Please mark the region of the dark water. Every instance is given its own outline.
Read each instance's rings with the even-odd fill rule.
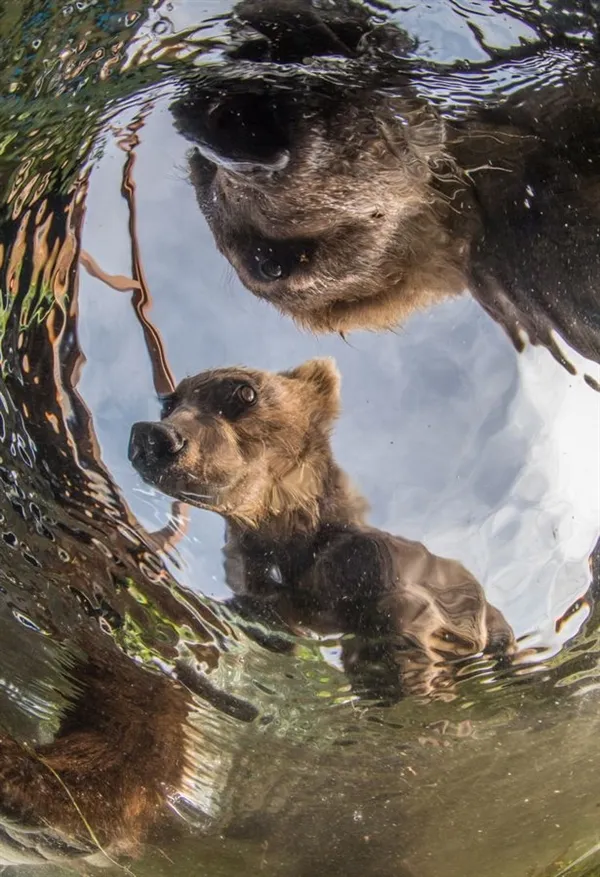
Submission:
[[[0,861],[6,873],[128,871],[137,874],[550,877],[599,873],[598,553],[600,522],[600,242],[600,73],[596,58],[600,10],[595,2],[436,2],[389,5],[266,3],[228,7],[197,2],[37,2],[1,7],[0,274],[2,372],[0,394]],[[298,603],[297,567],[319,561],[321,546],[277,534],[259,560],[273,565],[249,606],[223,557],[225,523],[209,501],[191,509],[165,479],[141,479],[127,457],[132,423],[158,420],[163,397],[186,375],[233,365],[273,371],[289,370],[313,357],[334,357],[341,377],[341,412],[333,425],[331,456],[369,503],[368,525],[420,543],[444,561],[432,572],[418,572],[411,547],[389,574],[341,544],[313,596]],[[387,294],[404,289],[377,326],[365,314],[342,326],[345,301]],[[416,265],[432,268],[419,309],[406,306],[408,277]],[[319,429],[322,400],[306,395],[294,410],[314,405],[305,442]],[[263,455],[292,444],[256,427]],[[254,457],[244,457],[244,501],[254,491]],[[363,545],[365,525],[343,523],[342,530]],[[390,151],[364,147],[376,128]],[[400,601],[381,615],[380,588]],[[232,547],[248,566],[246,535]],[[439,202],[444,230],[430,230]],[[498,648],[490,647],[493,626],[504,631]]]

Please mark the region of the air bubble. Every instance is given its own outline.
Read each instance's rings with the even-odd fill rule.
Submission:
[[[163,36],[167,34],[173,33],[174,29],[172,22],[168,18],[162,17],[152,26],[152,33],[158,36]]]
[[[18,621],[25,627],[30,630],[40,633],[42,632],[39,626],[30,618],[23,613],[16,609],[13,609],[13,615],[17,621]]]

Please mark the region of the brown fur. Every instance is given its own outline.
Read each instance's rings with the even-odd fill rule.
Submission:
[[[343,645],[346,668],[354,677],[367,676],[375,665],[383,666],[387,680],[391,667],[397,684],[400,675],[403,690],[428,690],[436,686],[406,668],[412,662],[441,685],[449,672],[438,669],[446,656],[463,657],[487,650],[505,653],[515,648],[512,633],[501,614],[487,603],[481,586],[458,562],[433,556],[424,546],[370,527],[365,523],[366,504],[333,459],[329,434],[339,410],[339,374],[331,360],[318,359],[278,374],[242,368],[216,369],[183,381],[168,402],[162,424],[136,424],[131,432],[130,457],[143,478],[170,495],[220,513],[228,522],[227,577],[243,611],[294,628],[305,626],[322,633],[341,632],[355,636]],[[248,386],[257,394],[251,402],[242,402],[240,394]]]
[[[153,473],[157,486],[171,495],[218,512],[235,524],[253,529],[274,526],[279,535],[283,528],[293,532],[312,528],[321,516],[321,504],[332,505],[339,494],[348,509],[345,516],[351,519],[364,504],[361,498],[349,503],[350,492],[345,474],[331,467],[328,440],[330,426],[339,409],[337,372],[317,359],[275,378],[269,373],[240,368],[218,369],[183,380],[167,402],[167,414],[163,422],[175,428],[186,441],[186,447],[171,462]],[[240,384],[250,384],[256,391],[260,400],[249,416],[228,417],[223,410]],[[323,483],[329,483],[329,496],[322,496]]]
[[[0,843],[5,843],[3,824],[13,824],[8,836],[17,855],[39,854],[41,860],[73,855],[135,853],[139,842],[164,809],[166,795],[176,788],[184,767],[184,729],[188,699],[184,690],[165,677],[140,668],[109,643],[103,644],[100,631],[88,630],[84,652],[77,657],[71,674],[77,693],[54,740],[34,749],[0,733],[0,787],[2,791],[2,818],[0,822]]]
[[[443,126],[421,106],[404,107],[404,116],[412,121],[400,142],[391,107],[367,114],[360,105],[339,107],[324,124],[315,117],[294,143],[294,167],[278,174],[255,174],[250,178],[224,167],[209,168],[211,191],[217,194],[211,205],[204,199],[207,174],[206,160],[198,151],[191,156],[192,179],[219,246],[250,290],[293,316],[301,325],[316,331],[346,331],[358,328],[390,328],[416,310],[446,295],[462,293],[466,284],[466,236],[452,235],[453,209],[431,186],[433,176],[430,164],[446,161]],[[292,270],[277,281],[263,280],[256,274],[253,248],[265,249],[264,255],[292,264]]]
[[[234,267],[246,287],[307,328],[318,332],[392,328],[417,310],[469,289],[521,348],[523,331],[561,358],[551,334],[554,328],[583,355],[600,360],[600,331],[595,324],[600,268],[595,232],[600,218],[597,194],[600,189],[600,71],[584,53],[558,53],[553,67],[542,51],[530,57],[540,65],[540,78],[494,106],[473,106],[461,120],[441,115],[419,92],[419,81],[378,56],[349,69],[348,80],[302,75],[302,66],[295,68],[296,87],[289,86],[289,70],[278,85],[274,64],[327,52],[321,44],[313,51],[308,35],[294,25],[294,15],[310,15],[331,30],[330,53],[339,55],[343,10],[330,22],[307,3],[245,2],[237,8],[237,22],[246,23],[269,44],[269,78],[245,80],[245,92],[232,69],[225,78],[196,85],[172,107],[178,128],[199,147],[191,155],[191,179],[219,249]],[[464,71],[439,80],[445,93],[469,92]],[[561,81],[544,85],[544,77],[560,63],[565,71]],[[375,88],[377,64],[385,91]],[[354,57],[358,48],[347,45],[345,54]],[[270,263],[278,276],[263,273]],[[363,37],[370,30],[362,21]]]

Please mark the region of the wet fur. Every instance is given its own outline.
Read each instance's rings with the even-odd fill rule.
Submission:
[[[166,795],[176,788],[185,764],[184,728],[188,699],[183,689],[165,676],[140,668],[104,639],[100,631],[88,630],[84,650],[80,649],[69,674],[77,692],[52,742],[31,748],[0,732],[0,786],[2,793],[0,844],[6,845],[5,825],[8,829],[9,844],[18,856],[38,852],[42,861],[75,856],[134,854],[149,828],[164,811]]]
[[[485,651],[506,655],[514,649],[513,633],[499,612],[487,603],[481,586],[459,562],[433,556],[424,546],[371,527],[365,522],[367,506],[333,458],[329,436],[339,410],[339,374],[331,360],[316,359],[281,374],[239,368],[213,370],[182,381],[169,401],[162,428],[174,432],[186,443],[178,455],[157,456],[144,444],[152,423],[133,426],[131,456],[143,478],[170,495],[219,513],[227,520],[226,569],[228,583],[237,595],[235,605],[246,617],[294,630],[307,628],[322,634],[352,634],[343,644],[346,672],[357,681],[379,675],[378,688],[427,693],[444,686],[453,676],[443,659],[465,657]],[[256,401],[245,409],[233,401],[238,388],[247,385],[256,390]]]
[[[382,30],[395,51],[406,51],[407,37],[392,25],[378,28],[350,3],[321,13],[307,3],[249,2],[238,5],[232,25],[231,59],[253,58],[256,71],[237,74],[235,68],[193,84],[172,108],[178,129],[199,148],[190,157],[191,179],[218,246],[249,290],[316,332],[392,328],[416,311],[469,289],[521,350],[524,331],[565,363],[551,333],[555,330],[583,355],[600,362],[600,324],[598,320],[600,258],[596,235],[600,216],[600,70],[591,52],[532,49],[522,64],[540,64],[540,79],[494,105],[477,103],[460,115],[442,114],[419,92],[419,74],[398,59],[365,50]],[[344,79],[302,75],[303,59],[331,54],[355,59]],[[468,93],[468,75],[440,74],[440,88]],[[281,278],[264,278],[258,269],[266,257],[282,265]],[[543,76],[558,65],[563,71],[560,82],[543,84]],[[277,64],[297,63],[295,70],[276,80]],[[262,63],[266,68],[264,81],[257,77]],[[313,49],[310,35],[321,34]]]

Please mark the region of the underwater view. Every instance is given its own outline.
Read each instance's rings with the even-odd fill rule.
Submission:
[[[563,877],[600,876],[600,223],[600,2],[593,0],[245,0],[230,5],[218,0],[9,0],[0,5],[0,487],[0,873],[6,877],[131,874],[135,877]]]

